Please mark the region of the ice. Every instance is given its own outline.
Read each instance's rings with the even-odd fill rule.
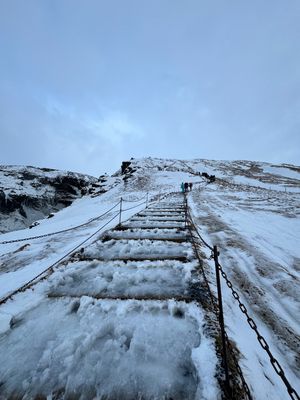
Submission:
[[[150,221],[144,220],[146,221],[141,220],[141,221],[130,222],[126,222],[121,225],[126,228],[146,228],[146,229],[159,227],[165,229],[175,228],[179,228],[183,229],[185,228],[185,224],[183,223],[171,221]]]
[[[125,259],[144,259],[164,257],[166,258],[179,257],[193,257],[193,252],[191,244],[187,243],[176,243],[169,241],[153,241],[146,239],[142,240],[111,240],[103,242],[97,242],[89,247],[85,251],[85,257],[104,259],[116,259],[120,258]]]
[[[188,236],[188,232],[183,230],[169,229],[160,229],[156,228],[150,229],[138,229],[129,229],[109,231],[106,236],[111,239],[149,239],[149,240],[153,239],[160,240],[158,239],[171,240],[186,240]]]
[[[162,297],[175,295],[182,296],[187,293],[193,270],[197,267],[197,262],[182,263],[177,261],[154,261],[132,262],[116,261],[110,262],[93,260],[95,261],[84,261],[72,264],[64,271],[57,271],[51,278],[51,286],[49,290],[49,294],[78,295],[126,296],[151,296]]]
[[[4,397],[21,395],[30,398],[40,395],[49,396],[54,393],[62,393],[66,399],[76,394],[77,398],[84,399],[102,398],[115,399],[131,399],[135,398],[154,399],[194,399],[201,379],[196,370],[194,360],[194,350],[201,347],[201,331],[202,321],[195,318],[194,305],[170,301],[166,302],[144,302],[128,301],[124,302],[98,301],[84,296],[80,301],[67,299],[45,301],[38,307],[24,314],[17,328],[11,330],[4,340],[0,340],[0,349],[2,356],[0,371],[2,384],[1,391]],[[16,356],[18,360],[18,367],[16,370]],[[215,373],[216,367],[209,373]]]

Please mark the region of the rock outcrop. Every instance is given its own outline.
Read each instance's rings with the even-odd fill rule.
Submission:
[[[98,179],[91,176],[65,171],[61,171],[45,168],[37,168],[29,166],[0,166],[0,233],[29,227],[33,222],[46,217],[55,212],[69,205],[76,199],[101,188],[101,184]]]

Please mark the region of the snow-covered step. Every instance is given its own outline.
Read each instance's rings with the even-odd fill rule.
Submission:
[[[85,249],[84,256],[91,259],[112,260],[120,259],[125,260],[138,260],[177,259],[184,261],[188,258],[194,257],[192,247],[190,243],[179,243],[164,241],[153,241],[146,239],[140,240],[111,240],[103,242],[102,241],[98,241]]]
[[[161,221],[166,222],[166,221],[177,222],[184,222],[185,220],[185,218],[179,217],[178,216],[172,217],[156,217],[148,216],[144,217],[136,215],[136,216],[130,219],[130,221],[134,222],[137,221],[159,221],[157,222]]]
[[[75,263],[71,263],[65,270],[57,271],[52,277],[50,281],[50,288],[47,295],[83,296],[84,295],[110,298],[119,296],[131,298],[135,298],[139,297],[146,298],[184,297],[188,298],[192,276],[198,264],[195,260],[190,262],[184,263],[172,260],[160,261],[127,262],[121,261],[102,261],[95,260],[91,261],[83,261]]]
[[[212,339],[207,338],[202,330],[203,316],[197,305],[171,301],[122,301],[98,300],[88,297],[77,298],[47,299],[20,316],[20,322],[16,328],[10,330],[4,341],[0,341],[1,358],[6,361],[0,363],[1,391],[2,398],[45,398],[68,399],[74,397],[89,400],[96,398],[117,399],[156,399],[191,400],[196,398],[205,398],[208,384],[210,393],[217,384],[214,374],[218,367]],[[209,359],[209,368],[202,362]],[[218,398],[217,392],[211,398]],[[16,369],[16,356],[18,364]]]
[[[106,233],[104,239],[138,239],[161,240],[167,240],[171,241],[184,242],[189,238],[189,234],[186,230],[170,229],[164,229],[154,228],[152,229],[133,229],[113,230]]]
[[[169,259],[182,259],[183,261],[187,258],[192,258],[194,257],[192,245],[188,242],[184,243],[177,243],[165,241],[158,241],[160,240],[153,241],[146,239],[142,239],[140,240],[109,240],[104,242],[98,241],[87,247],[84,253],[84,257],[93,259],[110,260],[122,259],[125,260],[138,260]]]
[[[132,222],[128,221],[124,223],[123,222],[123,227],[128,228],[140,228],[149,229],[154,228],[169,229],[174,228],[181,229],[185,229],[185,224],[180,222],[165,221],[138,221]]]
[[[158,213],[160,212],[142,212],[138,214],[137,215],[145,217],[150,216],[156,217],[165,216],[165,217],[170,216],[176,216],[180,217],[185,216],[185,213],[173,212],[167,212],[169,213],[164,212]]]
[[[149,210],[163,212],[184,212],[185,210],[185,208],[174,208],[170,207],[166,208],[158,207],[156,207],[151,209],[147,208],[147,210]]]

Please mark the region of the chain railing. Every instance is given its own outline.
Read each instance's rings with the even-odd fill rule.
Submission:
[[[218,260],[219,253],[217,247],[218,246],[210,246],[203,238],[199,232],[193,220],[189,207],[187,206],[187,217],[189,222],[193,228],[201,242],[212,252],[211,258],[213,258],[215,262],[216,274],[217,281],[219,274],[223,277],[234,298],[237,302],[242,313],[246,316],[247,322],[250,327],[256,334],[257,339],[261,347],[268,355],[271,364],[275,372],[281,379],[284,384],[291,399],[296,400],[300,400],[299,395],[288,380],[284,371],[278,360],[274,357],[266,340],[260,332],[256,323],[250,315],[245,305],[241,301],[240,296],[234,288],[226,273]],[[245,380],[241,369],[238,364],[237,360],[233,356],[233,360],[241,378],[244,389],[249,399],[251,399],[251,392]],[[226,342],[227,347],[232,347],[224,326],[224,321],[221,327],[222,335],[225,335],[225,342],[223,340],[223,354],[226,354],[225,343]],[[222,306],[220,310],[220,297],[219,299],[219,314],[222,314]],[[219,297],[222,293],[218,290]],[[219,315],[222,320],[224,318]],[[233,351],[230,352],[234,355]]]
[[[276,358],[274,357],[266,340],[259,331],[256,323],[251,316],[250,316],[246,307],[241,301],[239,295],[233,287],[232,283],[229,279],[227,275],[220,264],[218,262],[218,268],[222,276],[225,280],[226,284],[231,291],[232,295],[237,302],[242,313],[246,316],[247,322],[251,329],[256,333],[257,339],[261,347],[265,350],[269,357],[270,362],[273,368],[277,374],[282,380],[285,385],[290,396],[294,400],[300,400],[300,398],[297,392],[292,386],[288,380],[282,367]]]

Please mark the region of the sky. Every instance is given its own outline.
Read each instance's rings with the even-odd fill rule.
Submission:
[[[0,164],[29,165],[62,169],[86,173],[96,176],[116,171],[123,160],[148,156],[169,158],[243,159],[300,164],[300,0],[294,0],[99,0],[0,0]]]

